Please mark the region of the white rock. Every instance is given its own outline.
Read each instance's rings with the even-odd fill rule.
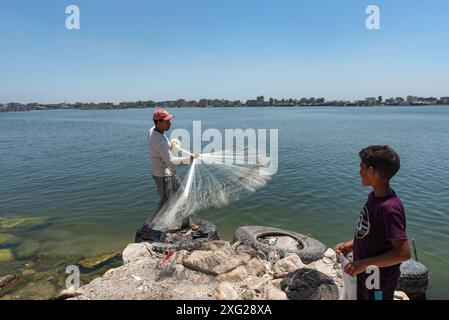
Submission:
[[[219,284],[218,284],[214,291],[214,297],[219,300],[237,300],[239,297],[236,291],[232,285],[228,282],[223,282]]]
[[[267,297],[265,297],[269,300],[288,300],[288,298],[285,292],[280,289],[276,288],[271,285],[266,287]]]
[[[123,252],[122,257],[124,265],[125,264],[138,260],[151,257],[151,244],[143,243],[132,243],[127,246]]]
[[[254,290],[252,290],[248,289],[243,292],[242,297],[245,300],[255,300],[257,296]]]
[[[257,293],[259,293],[263,292],[265,286],[269,281],[266,279],[261,278],[254,276],[248,276],[242,284],[242,286],[244,289],[253,290]]]
[[[296,270],[300,268],[304,267],[304,265],[298,255],[294,254],[289,254],[284,258],[278,261],[273,267],[273,273],[274,277],[283,277],[287,275],[287,274]]]
[[[395,291],[394,294],[394,300],[410,300],[406,293],[402,291]]]
[[[202,244],[200,250],[209,251],[215,251],[224,248],[228,248],[230,247],[230,243],[226,241],[220,240],[212,240],[214,241],[209,241]]]
[[[203,251],[201,250],[195,251],[191,254],[183,259],[183,265],[188,268],[210,274],[217,275],[223,274],[228,272],[240,266],[246,264],[250,260],[250,256],[248,254],[240,253],[235,254],[235,251],[230,248],[224,248],[214,251]]]
[[[247,264],[247,268],[249,273],[252,275],[256,276],[260,276],[264,274],[266,271],[266,269],[264,265],[260,262],[258,258],[254,258],[250,260],[249,260]]]
[[[332,260],[332,261],[336,261],[336,254],[334,250],[330,248],[329,248],[325,251],[324,256],[325,257]]]
[[[218,276],[217,279],[220,282],[227,281],[238,282],[242,281],[248,276],[248,272],[246,268],[244,266],[240,266],[235,269],[227,273]]]
[[[277,278],[279,279],[275,279],[271,281],[271,283],[273,286],[274,287],[280,289],[281,289],[281,285],[280,285],[283,279],[281,278]]]
[[[322,262],[328,265],[333,264],[334,264],[334,260],[330,259],[332,258],[324,257],[322,260]]]

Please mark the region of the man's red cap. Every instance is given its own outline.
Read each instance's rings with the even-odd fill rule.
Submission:
[[[161,108],[158,108],[153,114],[153,120],[157,121],[160,120],[169,120],[175,117],[172,115],[165,110]]]

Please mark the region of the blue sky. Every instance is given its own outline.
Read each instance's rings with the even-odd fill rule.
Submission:
[[[225,0],[139,0],[117,1],[93,0],[52,0],[44,1],[2,0],[0,6],[0,102],[84,102],[146,100],[220,98],[244,100],[262,94],[268,98],[324,96],[328,99],[354,99],[380,95],[386,97],[413,94],[425,96],[449,96],[449,0],[372,1],[356,0],[337,1],[333,0]],[[381,12],[381,30],[373,31],[365,29],[365,8],[371,4],[379,5]],[[65,7],[72,4],[78,5],[81,12],[81,29],[69,31],[65,27]]]

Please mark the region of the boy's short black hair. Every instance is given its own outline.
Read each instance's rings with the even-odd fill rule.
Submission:
[[[359,153],[360,158],[363,164],[364,164],[368,167],[372,167],[379,172],[382,177],[389,180],[397,173],[400,168],[400,158],[393,148],[387,145],[372,145],[361,150]]]

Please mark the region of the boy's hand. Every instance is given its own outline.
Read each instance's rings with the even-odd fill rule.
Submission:
[[[338,247],[336,248],[336,252],[339,253],[341,253],[346,256],[349,252],[353,251],[353,240],[346,242],[342,244]]]
[[[354,277],[361,273],[365,271],[367,267],[363,261],[364,260],[360,260],[360,261],[351,262],[346,265],[344,269],[345,272],[349,275],[353,277]]]

